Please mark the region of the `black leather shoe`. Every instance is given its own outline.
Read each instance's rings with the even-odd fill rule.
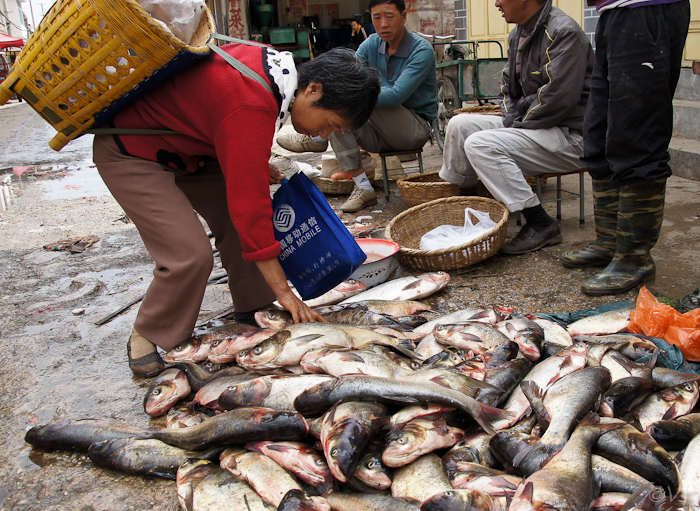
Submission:
[[[562,241],[561,231],[559,225],[554,222],[542,230],[537,231],[528,224],[524,225],[518,234],[511,240],[504,244],[500,250],[501,253],[513,255],[518,255],[538,250],[548,245],[556,245]]]

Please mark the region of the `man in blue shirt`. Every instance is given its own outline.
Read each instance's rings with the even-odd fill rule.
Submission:
[[[360,147],[371,152],[395,151],[421,149],[430,138],[430,123],[437,116],[436,108],[437,98],[435,56],[432,46],[424,39],[411,33],[405,26],[407,15],[404,0],[371,0],[369,8],[376,33],[369,36],[358,48],[357,53],[368,61],[380,74],[382,87],[376,107],[367,123],[359,129],[331,135],[329,139],[341,169],[350,174],[355,182],[355,187],[350,197],[340,208],[343,212],[355,212],[377,203],[376,194],[364,170],[361,159]],[[312,151],[324,151],[327,146],[325,141],[299,134],[278,137],[277,142],[281,147],[295,152]]]

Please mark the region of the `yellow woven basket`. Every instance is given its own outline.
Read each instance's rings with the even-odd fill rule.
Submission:
[[[355,183],[353,179],[337,180],[333,180],[329,178],[321,176],[312,178],[312,182],[317,186],[322,193],[327,194],[350,194],[353,190]]]
[[[181,70],[208,54],[211,50],[205,45],[209,37],[215,30],[215,23],[208,9],[189,45],[182,42],[164,28],[133,0],[58,0],[46,14],[18,57],[8,77],[0,85],[0,104],[4,104],[16,93],[20,94],[37,112],[59,132],[49,143],[57,151],[86,130],[104,123],[118,111]]]
[[[469,266],[482,261],[495,254],[505,242],[509,212],[503,204],[493,199],[478,197],[449,197],[435,200],[410,208],[395,217],[386,227],[384,237],[402,245],[396,256],[401,264],[411,269],[425,271],[445,271]],[[494,228],[480,237],[467,243],[446,249],[430,251],[419,250],[421,237],[429,231],[441,225],[463,225],[466,207],[481,211],[488,211],[492,220],[497,223]]]
[[[414,206],[437,199],[459,195],[459,187],[451,183],[443,181],[439,176],[439,172],[435,171],[422,174],[418,174],[401,178],[396,181],[402,199],[408,206]]]

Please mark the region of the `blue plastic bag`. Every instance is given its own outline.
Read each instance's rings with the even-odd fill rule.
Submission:
[[[278,258],[286,276],[290,280],[304,300],[315,298],[327,292],[349,277],[366,260],[366,255],[330,206],[324,196],[304,173],[297,173],[288,179],[283,179],[280,187],[273,196],[273,220],[275,239],[280,242],[282,251]]]

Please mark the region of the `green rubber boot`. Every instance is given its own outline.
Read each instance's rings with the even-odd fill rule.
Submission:
[[[582,290],[585,294],[597,296],[624,293],[655,276],[655,265],[649,251],[656,243],[660,233],[663,217],[666,183],[666,178],[649,181],[639,181],[630,185],[624,185],[620,188],[616,243],[616,254],[606,268],[599,274],[585,281],[582,285]]]
[[[605,266],[613,259],[616,249],[616,236],[620,187],[619,180],[601,179],[592,179],[592,189],[594,200],[594,214],[596,237],[588,246],[579,251],[572,251],[564,253],[561,257],[562,266],[573,268],[595,266]]]

